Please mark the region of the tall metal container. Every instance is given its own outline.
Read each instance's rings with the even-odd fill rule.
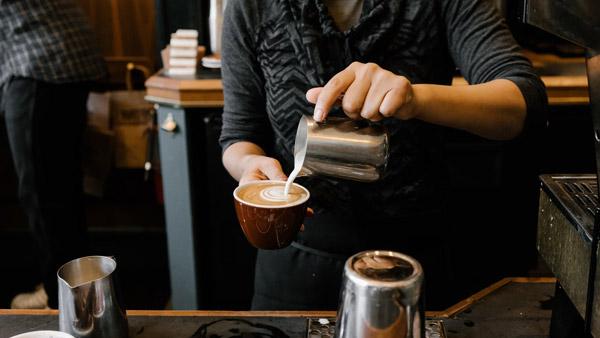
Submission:
[[[350,257],[345,264],[340,306],[338,312],[336,332],[336,338],[425,338],[422,286],[424,277],[421,265],[413,258],[400,253],[389,251],[365,251]]]
[[[128,338],[128,323],[124,306],[117,288],[117,284],[115,280],[116,261],[110,257],[98,256],[89,256],[73,260],[63,265],[58,271],[59,297],[59,325],[60,331],[66,332],[78,338]]]

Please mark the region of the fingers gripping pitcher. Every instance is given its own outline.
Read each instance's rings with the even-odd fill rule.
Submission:
[[[299,122],[295,140],[294,155],[303,154],[300,176],[321,175],[362,182],[373,182],[381,179],[385,171],[389,155],[389,137],[386,129],[382,124],[370,122],[366,120],[352,120],[347,118],[329,117],[326,122],[318,123],[310,116],[303,116]]]

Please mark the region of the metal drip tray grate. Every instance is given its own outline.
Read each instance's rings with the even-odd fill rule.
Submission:
[[[594,217],[596,212],[600,205],[598,201],[597,186],[597,182],[581,181],[577,182],[577,181],[566,181],[561,183],[563,187],[581,208],[587,212],[590,216]]]
[[[333,338],[335,335],[335,328],[336,322],[335,318],[310,318],[308,321],[308,331],[307,338]],[[425,326],[425,338],[446,338],[443,322],[440,320],[427,320]]]
[[[600,208],[600,203],[598,199],[598,189],[596,175],[544,175],[541,177],[542,183],[542,187],[548,194],[551,198],[584,236],[591,242],[592,232],[595,214]]]

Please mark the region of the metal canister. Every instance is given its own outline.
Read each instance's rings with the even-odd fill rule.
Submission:
[[[102,256],[89,256],[73,260],[63,265],[58,271],[59,299],[59,325],[60,331],[66,332],[78,338],[128,338],[128,323],[125,309],[121,295],[118,291],[118,286],[115,279],[117,264],[113,258]]]
[[[303,116],[299,122],[295,142],[295,154],[300,153],[302,148],[306,146],[306,153],[302,168],[301,175],[323,175],[364,182],[371,182],[379,180],[383,175],[389,157],[389,138],[386,130],[383,125],[365,120],[353,120],[346,118],[328,117],[325,123],[317,123],[311,116]]]
[[[389,251],[365,251],[350,257],[345,264],[340,304],[338,311],[336,329],[336,337],[343,338],[425,338],[422,286],[424,277],[421,265],[413,258],[400,253]]]

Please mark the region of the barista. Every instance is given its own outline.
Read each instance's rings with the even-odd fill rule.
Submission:
[[[442,222],[444,201],[441,126],[461,129],[493,140],[506,140],[519,137],[543,126],[547,100],[543,84],[519,49],[500,15],[488,0],[307,0],[289,1],[231,0],[226,10],[223,37],[223,75],[225,102],[221,140],[224,166],[241,183],[259,179],[283,180],[293,165],[293,149],[296,127],[302,114],[311,115],[320,122],[333,114],[382,122],[389,130],[391,148],[387,172],[379,182],[366,184],[322,177],[309,177],[299,182],[310,190],[314,217],[307,219],[305,230],[289,248],[275,251],[258,250],[253,308],[265,310],[336,309],[344,262],[351,254],[368,249],[390,249],[413,255],[425,266],[429,307],[444,307],[455,300],[445,298],[456,283],[453,260],[444,240],[446,222]],[[459,68],[470,86],[450,86],[455,67]]]

